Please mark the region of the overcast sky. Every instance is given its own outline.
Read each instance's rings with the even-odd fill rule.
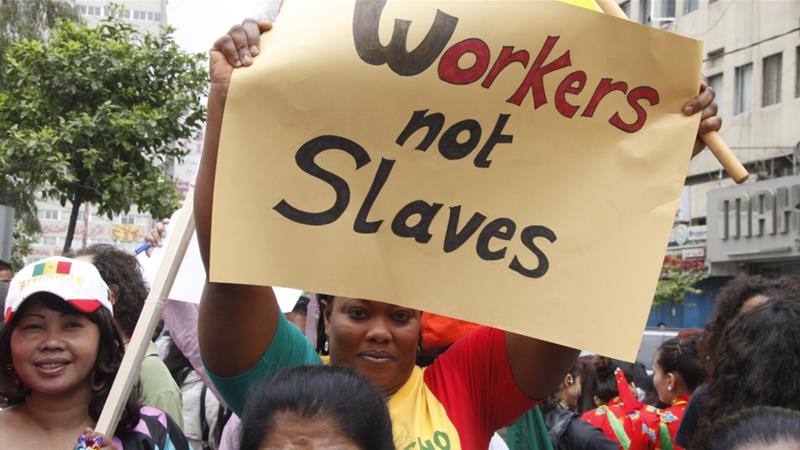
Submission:
[[[228,0],[224,2],[217,0],[169,0],[167,10],[168,23],[176,29],[175,38],[179,45],[188,51],[206,53],[216,39],[225,33],[233,25],[241,22],[244,18],[251,17],[260,19],[273,17],[281,0]],[[281,309],[286,312],[291,311],[301,291],[293,289],[277,288],[275,290]]]
[[[225,33],[233,25],[239,23],[245,18],[250,17],[259,18],[270,18],[276,10],[281,0],[227,0],[223,2],[219,0],[169,0],[167,8],[168,23],[176,29],[175,36],[177,41],[184,49],[194,52],[207,52],[217,38]]]

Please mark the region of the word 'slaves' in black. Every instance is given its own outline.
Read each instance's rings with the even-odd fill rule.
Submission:
[[[357,170],[370,162],[370,158],[365,149],[353,141],[339,136],[329,135],[323,135],[307,141],[297,152],[295,157],[298,167],[307,173],[329,184],[334,190],[336,194],[336,199],[334,203],[329,209],[319,212],[309,212],[298,209],[291,205],[283,198],[273,209],[285,217],[295,222],[307,225],[325,225],[335,222],[345,211],[350,201],[350,190],[347,182],[340,177],[320,167],[314,160],[317,155],[325,151],[335,149],[341,150],[352,156],[356,163]]]
[[[353,21],[353,33],[355,48],[360,58],[365,62],[372,65],[381,65],[386,63],[392,71],[402,76],[411,76],[421,73],[429,67],[441,53],[454,32],[458,19],[439,10],[438,9],[433,24],[424,39],[415,49],[410,52],[406,49],[408,31],[412,21],[395,19],[392,37],[388,46],[383,46],[380,41],[379,34],[379,22],[386,0],[356,0]]]

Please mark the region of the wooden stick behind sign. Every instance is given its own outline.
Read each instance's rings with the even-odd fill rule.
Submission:
[[[737,183],[743,183],[749,176],[748,172],[716,131],[711,131],[701,136],[701,138],[706,144],[724,168],[730,177]],[[604,13],[611,16],[625,20],[629,20],[626,14],[615,0],[595,0]]]
[[[170,239],[166,246],[163,258],[124,356],[94,431],[113,437],[125,404],[135,383],[139,380],[141,365],[158,322],[167,297],[172,287],[194,231],[193,202],[193,188],[188,191],[181,211],[172,231]]]

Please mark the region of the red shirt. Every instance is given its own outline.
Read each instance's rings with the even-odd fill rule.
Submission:
[[[624,405],[620,398],[616,397],[607,404],[584,413],[581,418],[599,429],[610,439],[622,447],[620,440],[609,419],[609,414],[613,415],[622,426],[625,435],[630,442],[629,450],[648,450],[654,448],[656,444],[659,422],[659,415],[657,409],[649,405],[635,411],[626,414]]]
[[[662,410],[659,410],[660,424],[665,427],[669,432],[670,439],[674,450],[685,450],[674,442],[680,425],[680,423],[691,395],[685,394],[674,399],[671,406]],[[656,448],[659,450],[662,448],[660,440],[659,440]]]

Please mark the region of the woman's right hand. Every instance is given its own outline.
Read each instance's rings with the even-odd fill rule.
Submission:
[[[248,18],[243,21],[241,25],[234,25],[227,34],[217,39],[210,51],[210,74],[212,84],[229,84],[232,72],[236,68],[252,65],[253,57],[260,53],[259,45],[260,35],[272,28],[272,23],[265,21],[258,21]]]

